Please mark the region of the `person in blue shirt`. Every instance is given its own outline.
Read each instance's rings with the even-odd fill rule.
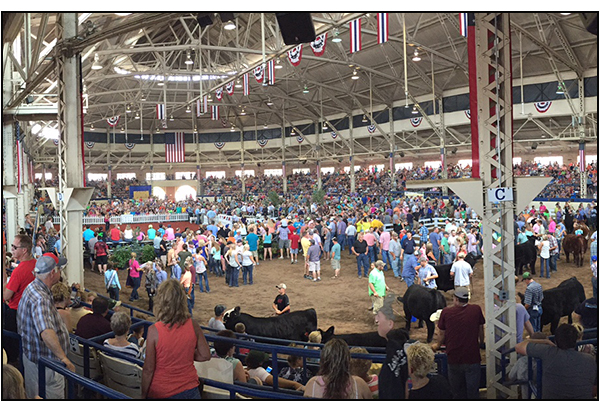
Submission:
[[[419,265],[418,258],[419,250],[415,250],[413,254],[405,254],[403,264],[402,277],[406,283],[409,288],[413,283],[414,285],[414,280],[417,273],[417,268]]]
[[[179,281],[181,280],[182,270],[178,262],[176,262],[172,267],[171,272],[172,270],[171,277]]]
[[[91,226],[86,226],[86,230],[83,233],[83,238],[86,243],[92,238],[94,237],[94,231],[89,227]]]
[[[147,235],[149,240],[154,240],[156,236],[157,231],[154,229],[152,224],[151,224],[149,225],[148,226]],[[161,238],[162,240],[162,235]]]
[[[441,236],[439,232],[439,227],[435,227],[433,231],[429,235],[429,240],[432,245],[432,247],[433,253],[437,263],[440,264],[440,250]]]
[[[247,234],[245,239],[249,246],[249,249],[252,254],[257,265],[259,264],[258,259],[258,241],[259,237],[256,232],[256,225],[250,225],[248,229],[249,233]]]
[[[157,261],[153,264],[154,269],[156,278],[156,282],[157,286],[158,286],[168,278],[167,276],[167,272],[163,269],[163,265],[161,262]]]

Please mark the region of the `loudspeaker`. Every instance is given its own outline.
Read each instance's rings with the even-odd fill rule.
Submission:
[[[196,19],[201,28],[204,28],[209,26],[213,24],[213,20],[212,15],[211,13],[198,13]]]
[[[275,13],[280,30],[285,44],[288,45],[296,45],[302,43],[306,43],[314,41],[316,37],[313,21],[310,13]]]
[[[598,13],[579,13],[579,15],[587,31],[597,36],[598,36],[598,28],[599,24],[598,17]]]
[[[234,13],[219,13],[221,20],[224,23],[228,21],[233,21],[235,20],[235,16]]]

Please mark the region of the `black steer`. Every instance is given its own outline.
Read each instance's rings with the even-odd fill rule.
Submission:
[[[586,299],[585,293],[582,285],[575,276],[562,282],[557,287],[542,291],[545,297],[542,301],[542,311],[541,322],[542,326],[551,324],[551,332],[553,335],[557,327],[562,316],[568,316],[568,323],[572,324],[572,313],[577,307],[581,303]]]
[[[534,236],[528,236],[528,241],[524,243],[515,246],[515,270],[518,276],[523,273],[523,267],[528,265],[531,273],[535,275],[535,265],[537,257],[538,251],[535,245],[536,237]]]
[[[434,267],[439,277],[436,279],[436,283],[438,290],[447,291],[454,289],[454,281],[450,274],[452,264],[444,264],[440,265],[435,265]],[[472,254],[473,253],[468,253],[464,260],[471,265],[473,269],[479,257]]]
[[[398,297],[398,301],[402,302],[404,306],[405,317],[406,321],[406,330],[410,332],[411,320],[413,316],[419,319],[419,327],[421,327],[424,320],[428,329],[427,338],[427,342],[432,342],[435,327],[435,323],[430,320],[430,316],[435,313],[438,309],[442,309],[446,307],[446,299],[442,293],[434,289],[426,288],[420,285],[413,284],[406,291],[404,297]]]
[[[262,318],[253,316],[245,313],[240,313],[240,307],[238,306],[232,310],[225,313],[224,322],[226,328],[235,331],[235,325],[240,322],[244,323],[247,334],[252,335],[272,338],[285,339],[297,341],[307,341],[309,333],[317,329],[317,315],[315,309],[311,308],[306,310],[296,311],[283,314],[279,316]]]
[[[334,326],[332,326],[325,331],[318,329],[322,337],[322,343],[326,343],[333,338],[344,340],[349,346],[372,347],[386,347],[387,343],[386,339],[382,338],[377,332],[357,333],[347,334],[334,334]]]

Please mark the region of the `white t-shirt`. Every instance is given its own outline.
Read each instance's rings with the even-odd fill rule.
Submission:
[[[469,275],[473,273],[471,265],[467,262],[463,260],[458,260],[452,265],[451,270],[454,274],[454,286],[467,286],[470,284],[470,280]]]
[[[248,370],[249,376],[251,377],[255,377],[259,378],[264,384],[270,374],[262,367],[258,367],[258,368]]]
[[[536,243],[539,244],[537,245],[541,244],[540,257],[546,259],[548,259],[550,256],[550,248],[549,244],[550,244],[548,240],[547,240]]]

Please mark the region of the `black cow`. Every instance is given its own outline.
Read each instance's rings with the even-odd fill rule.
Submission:
[[[413,316],[419,319],[419,327],[421,327],[424,320],[428,329],[427,338],[427,342],[432,342],[435,327],[435,323],[430,320],[430,316],[440,309],[445,308],[447,304],[444,295],[440,292],[434,289],[430,289],[413,283],[406,291],[404,297],[397,297],[398,301],[402,302],[404,306],[405,317],[406,321],[406,330],[410,332],[411,320]]]
[[[535,265],[537,258],[538,251],[535,245],[536,240],[536,236],[528,236],[528,241],[524,243],[515,246],[515,271],[517,275],[522,275],[523,271],[523,267],[527,265],[531,274],[535,275]]]
[[[322,336],[322,343],[326,343],[333,338],[344,340],[349,346],[372,347],[386,347],[387,343],[387,340],[383,338],[376,332],[344,334],[334,334],[334,326],[332,326],[325,331],[318,329]]]
[[[224,323],[227,329],[235,331],[235,325],[240,322],[244,323],[247,334],[258,336],[299,341],[307,341],[308,334],[317,329],[317,315],[315,309],[312,308],[305,310],[290,312],[278,316],[262,318],[253,316],[245,313],[240,313],[240,307],[238,306],[234,309],[226,312],[224,316]]]
[[[454,289],[454,281],[450,274],[452,264],[444,264],[440,265],[435,265],[434,267],[438,275],[438,279],[435,279],[438,290],[447,291]],[[468,252],[464,260],[471,265],[472,269],[480,257]]]

